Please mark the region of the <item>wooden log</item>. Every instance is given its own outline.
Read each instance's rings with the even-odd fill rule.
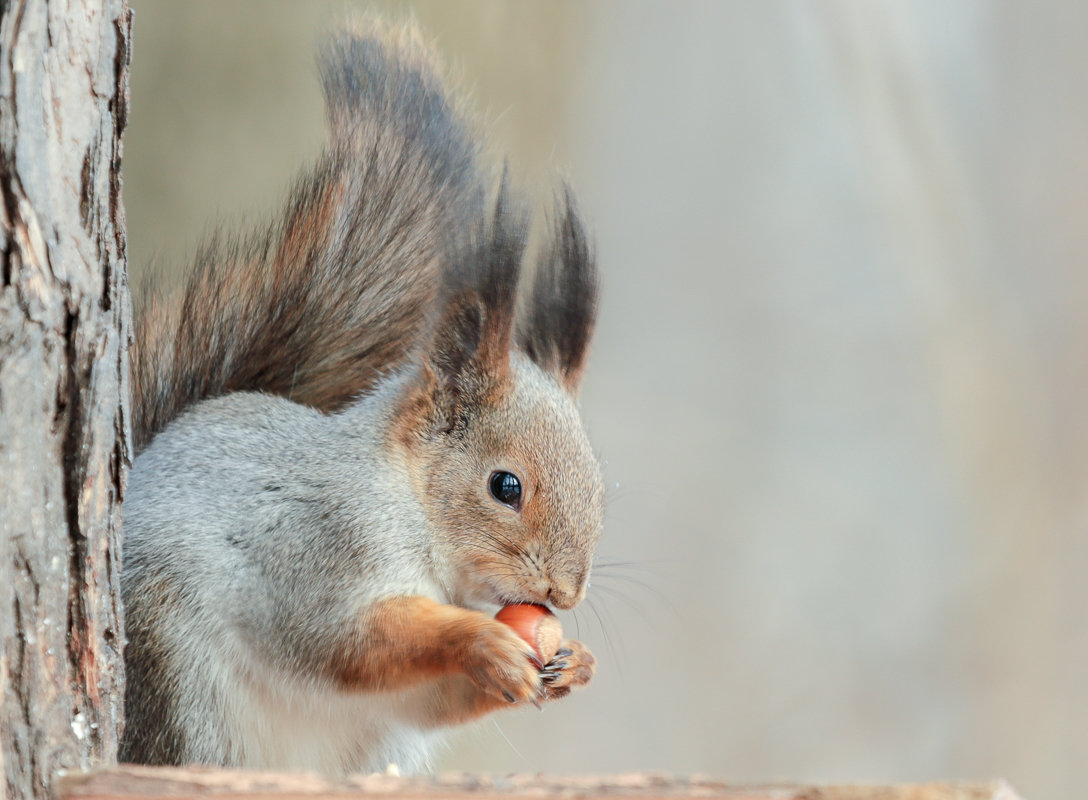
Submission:
[[[57,800],[303,800],[321,797],[344,800],[533,800],[544,797],[571,800],[630,798],[649,800],[1018,800],[1018,795],[1003,781],[972,783],[936,783],[890,786],[866,785],[767,785],[737,786],[702,777],[675,777],[643,773],[593,777],[552,777],[537,775],[489,776],[454,774],[430,778],[403,778],[386,775],[359,776],[335,782],[305,773],[294,774],[228,771],[206,768],[172,768],[124,766],[116,768],[69,774],[58,779]]]

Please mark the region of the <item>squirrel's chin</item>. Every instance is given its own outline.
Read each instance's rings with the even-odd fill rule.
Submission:
[[[496,610],[504,605],[502,595],[487,585],[474,584],[451,587],[447,587],[445,601],[451,605],[492,615]]]

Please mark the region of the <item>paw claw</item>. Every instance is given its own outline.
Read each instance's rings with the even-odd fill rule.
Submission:
[[[573,687],[585,685],[591,680],[594,671],[595,659],[588,649],[578,641],[567,640],[555,656],[539,673],[540,684],[546,689],[548,701],[568,695]]]
[[[496,698],[501,698],[511,705],[530,700],[540,689],[540,671],[534,664],[527,646],[511,629],[501,623],[488,620],[465,645],[461,658],[464,672],[479,690]]]

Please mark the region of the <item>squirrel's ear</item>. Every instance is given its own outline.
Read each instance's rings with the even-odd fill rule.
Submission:
[[[425,366],[434,379],[430,384],[433,410],[432,429],[450,432],[456,429],[482,405],[495,402],[505,389],[509,378],[509,334],[504,342],[494,329],[495,321],[485,303],[474,291],[466,290],[452,299],[435,329],[430,345],[425,354]]]
[[[491,213],[483,216],[463,244],[451,255],[440,296],[442,311],[424,355],[425,364],[433,378],[434,405],[438,418],[436,427],[452,430],[478,406],[496,403],[508,386],[510,378],[510,352],[519,273],[527,235],[528,219],[526,211],[511,195],[508,178],[504,172]]]
[[[598,280],[595,259],[570,188],[564,184],[553,219],[551,239],[544,249],[517,331],[517,344],[538,366],[555,376],[572,394],[578,388],[588,356],[589,345],[596,319],[598,298]]]
[[[432,368],[451,388],[470,370],[470,366],[478,354],[482,342],[485,311],[483,305],[475,293],[466,291],[452,301],[435,330],[431,346],[428,351],[427,358]]]

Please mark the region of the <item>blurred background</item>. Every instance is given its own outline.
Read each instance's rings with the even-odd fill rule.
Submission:
[[[418,19],[462,77],[518,173],[548,193],[555,173],[569,175],[596,230],[605,291],[594,355],[583,393],[584,416],[605,463],[611,503],[590,603],[564,622],[596,651],[601,665],[593,687],[546,710],[501,714],[460,736],[441,762],[443,769],[577,773],[643,769],[706,773],[733,781],[892,781],[1005,776],[1028,798],[1072,798],[1088,788],[1088,414],[1088,146],[1088,3],[1065,2],[618,2],[433,2],[387,3],[131,0],[136,13],[130,126],[125,139],[124,175],[132,274],[180,266],[212,224],[262,220],[277,207],[298,168],[314,159],[323,142],[323,110],[311,54],[318,34],[351,8],[373,8]]]

